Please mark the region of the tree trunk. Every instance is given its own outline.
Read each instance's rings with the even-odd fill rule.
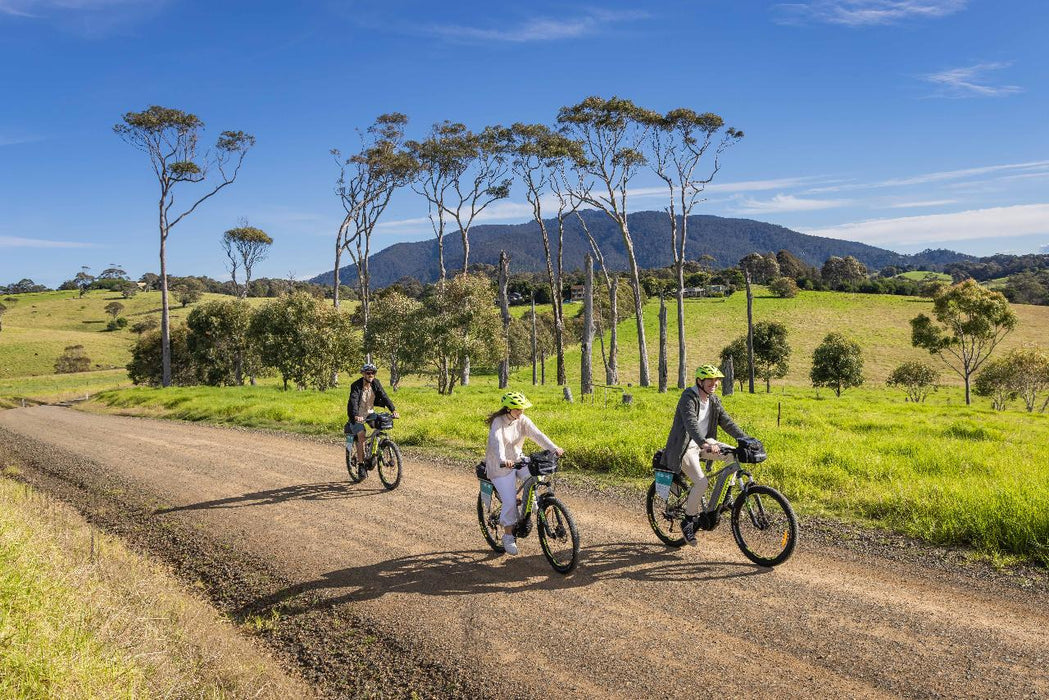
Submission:
[[[463,268],[462,270],[463,274],[467,273],[468,269],[469,250],[469,246],[468,233],[462,230],[461,234],[464,254]]]
[[[161,338],[162,349],[162,388],[171,386],[171,376],[170,320],[168,294],[168,280],[166,272],[166,240],[168,233],[168,226],[164,206],[164,197],[161,198],[160,205],[160,270],[162,299]]]
[[[390,386],[395,391],[399,390],[400,376],[398,365],[397,355],[393,354],[390,359]]]
[[[722,392],[725,397],[732,394],[734,390],[734,383],[735,379],[734,370],[734,362],[731,356],[728,356],[720,369],[725,376],[723,381]]]
[[[340,304],[340,270],[342,246],[341,245],[341,234],[340,239],[336,244],[336,248],[333,275],[333,300],[334,308],[338,309]]]
[[[752,306],[753,299],[752,294],[750,272],[745,270],[745,276],[747,303],[747,345],[749,372],[749,394],[755,394],[755,379],[753,349],[753,329]]]
[[[532,382],[533,386],[537,385],[538,380],[537,371],[537,339],[536,318],[534,294],[531,299],[531,350],[532,372]]]
[[[505,250],[500,252],[498,280],[499,292],[499,301],[503,326],[504,342],[503,355],[499,368],[499,388],[504,389],[508,387],[509,373],[509,330],[511,318],[508,308],[508,296],[507,292],[508,278],[509,257]]]
[[[545,386],[545,366],[546,350],[542,349],[540,356],[540,383]]]
[[[460,386],[468,386],[470,379],[470,358],[467,354],[464,358],[462,369],[460,375]]]
[[[609,289],[610,299],[610,337],[607,369],[606,370],[606,384],[612,386],[619,385],[618,374],[618,308],[617,302],[618,290],[618,280],[613,276]]]
[[[583,332],[581,342],[581,395],[593,394],[592,367],[592,344],[594,332],[593,309],[593,259],[588,253],[585,258],[584,311],[584,317]]]
[[[682,257],[677,264],[677,272],[678,282],[676,298],[677,304],[678,353],[678,375],[677,386],[680,390],[685,388],[687,371],[686,365],[687,361],[686,354],[685,338],[684,299],[684,260]]]
[[[659,320],[659,344],[658,377],[658,393],[666,393],[667,389],[668,373],[667,346],[667,312],[665,302],[665,296],[661,292],[660,297]]]
[[[966,405],[971,405],[970,384],[970,377],[967,373],[964,378],[965,393],[965,397]]]
[[[633,292],[639,354],[639,385],[643,387],[650,386],[649,368],[647,354],[647,345],[645,337],[644,319],[638,266],[631,238],[624,213],[620,226],[627,254],[631,276],[631,286]]]

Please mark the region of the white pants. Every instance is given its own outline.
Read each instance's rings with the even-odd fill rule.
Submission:
[[[517,505],[517,486],[518,480],[523,481],[529,478],[530,474],[527,467],[521,467],[504,476],[491,479],[502,503],[500,519],[500,524],[504,526],[512,526],[516,524],[519,516]]]
[[[708,488],[708,479],[705,472],[703,462],[709,460],[726,460],[724,456],[712,453],[701,449],[694,441],[691,441],[682,458],[681,464],[682,472],[689,477],[693,484],[686,501],[685,508],[686,515],[693,516],[699,513],[702,497]]]

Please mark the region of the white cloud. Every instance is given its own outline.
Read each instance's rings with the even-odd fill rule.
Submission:
[[[944,243],[961,240],[996,238],[1045,233],[1049,233],[1049,204],[1032,204],[971,210],[954,213],[871,220],[844,224],[825,228],[804,230],[808,234],[863,242],[877,245],[896,244],[916,245],[926,243]]]
[[[869,183],[849,183],[809,188],[803,192],[807,194],[821,194],[835,192],[860,190],[865,189],[919,185],[969,179],[984,175],[996,175],[1016,171],[1023,175],[1013,175],[1007,177],[1038,177],[1049,175],[1049,160],[1020,163],[987,166],[947,171],[942,171]],[[1007,179],[1005,176],[996,179]],[[966,186],[973,184],[969,181]]]
[[[93,244],[89,243],[66,241],[56,241],[9,236],[0,235],[0,248],[87,248],[98,247]]]
[[[735,212],[743,214],[761,214],[821,210],[845,206],[852,204],[850,200],[827,200],[805,199],[790,195],[778,194],[768,200],[758,200],[747,198],[742,199],[740,205],[735,208]]]
[[[951,69],[935,73],[919,76],[924,80],[938,86],[940,90],[931,96],[938,97],[961,98],[972,97],[999,97],[1023,92],[1023,88],[1013,85],[993,85],[985,74],[1009,67],[1010,63],[997,62],[999,63],[987,63]]]
[[[913,208],[939,206],[943,206],[957,203],[958,200],[954,199],[941,199],[937,200],[913,201],[893,203],[885,205],[889,208]]]
[[[649,14],[642,11],[607,11],[594,9],[580,16],[565,18],[538,17],[529,19],[515,26],[489,27],[476,27],[461,25],[433,25],[421,28],[424,33],[436,35],[449,40],[467,42],[499,42],[518,43],[552,41],[575,38],[596,34],[613,24],[647,18]]]
[[[910,19],[935,18],[943,17],[964,10],[968,0],[814,0],[810,2],[778,4],[774,8],[781,23],[795,23],[808,21],[835,24],[853,27],[891,24]]]
[[[31,21],[42,21],[68,32],[92,39],[108,36],[161,11],[169,0],[0,0],[0,16],[16,17]]]

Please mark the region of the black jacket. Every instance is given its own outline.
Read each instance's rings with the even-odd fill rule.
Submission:
[[[361,415],[358,411],[359,410],[363,389],[364,381],[363,377],[358,379],[351,385],[349,398],[347,406],[347,411],[350,422],[355,422],[356,416]],[[374,407],[384,407],[391,411],[396,411],[393,403],[383,388],[377,377],[372,380],[371,384],[374,395]]]
[[[699,432],[698,416],[700,403],[700,394],[694,385],[683,392],[676,408],[675,415],[663,454],[663,465],[669,471],[680,472],[682,458],[690,443],[702,444],[706,438],[716,438],[719,426],[736,439],[748,436],[724,410],[720,400],[716,395],[709,396],[710,419],[708,423],[706,436]]]

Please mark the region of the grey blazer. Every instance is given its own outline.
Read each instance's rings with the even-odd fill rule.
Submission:
[[[662,464],[669,471],[677,473],[681,471],[681,461],[688,447],[690,440],[700,444],[708,438],[716,438],[719,426],[736,439],[747,436],[724,410],[720,399],[715,394],[709,397],[711,414],[706,435],[701,435],[698,419],[700,400],[698,388],[694,385],[683,391],[677,406],[662,458]]]

